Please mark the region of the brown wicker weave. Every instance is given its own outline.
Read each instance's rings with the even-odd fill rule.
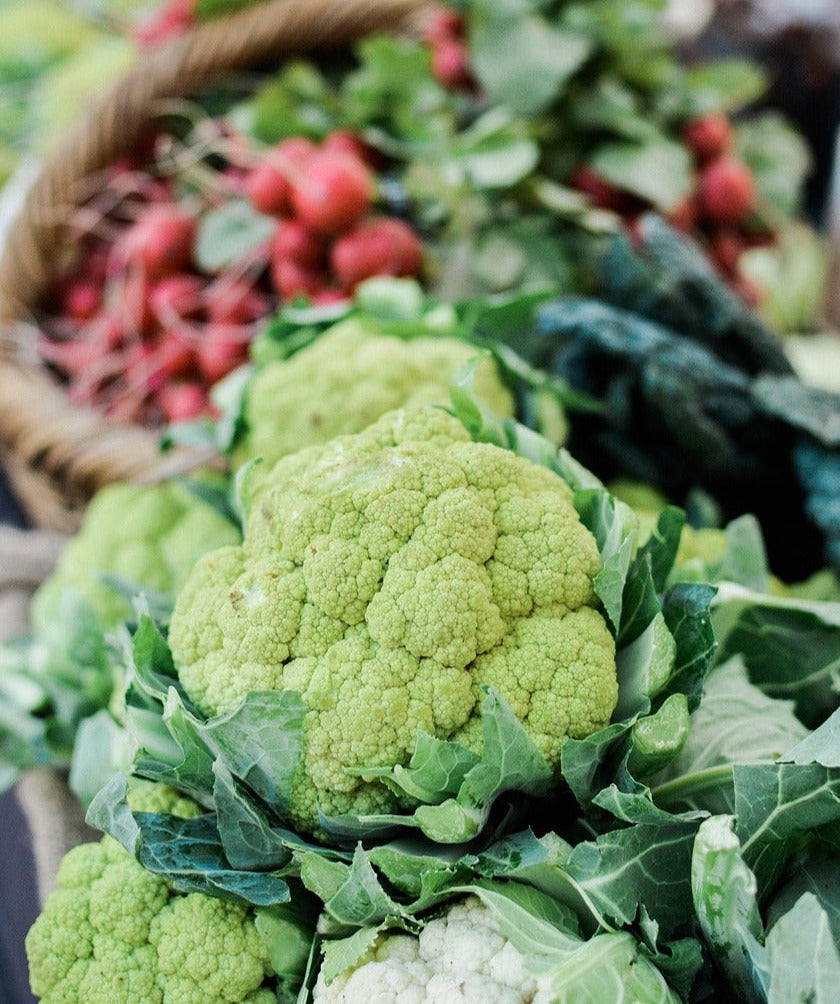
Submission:
[[[344,48],[357,39],[378,30],[412,31],[432,5],[426,0],[266,0],[235,15],[209,22],[143,58],[89,113],[46,164],[10,230],[0,262],[0,456],[19,499],[36,526],[73,529],[89,496],[100,486],[114,480],[155,480],[209,459],[187,450],[161,456],[154,432],[109,422],[94,412],[72,407],[59,386],[50,378],[37,359],[32,308],[38,305],[53,279],[62,235],[59,219],[85,199],[87,180],[136,143],[157,104],[163,99],[186,96],[231,71],[242,70],[305,51]]]

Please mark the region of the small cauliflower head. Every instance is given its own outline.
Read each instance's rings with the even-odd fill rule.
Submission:
[[[275,465],[251,503],[243,546],[220,549],[198,563],[176,602],[168,636],[181,682],[192,700],[208,716],[232,710],[250,691],[285,690],[301,692],[305,705],[302,765],[292,792],[291,820],[302,829],[317,833],[318,807],[327,815],[393,810],[394,797],[382,783],[350,776],[345,769],[407,763],[419,730],[481,750],[480,707],[486,686],[493,687],[512,708],[551,767],[559,770],[560,750],[567,736],[583,737],[607,724],[617,699],[614,641],[598,608],[592,584],[600,565],[596,541],[578,518],[568,485],[552,472],[497,446],[472,442],[461,424],[440,408],[391,411],[366,430],[287,457]]]
[[[475,895],[450,907],[444,915],[429,922],[417,936],[402,933],[386,934],[362,957],[357,965],[328,984],[322,970],[313,991],[313,1004],[362,1004],[374,1000],[382,1004],[441,1004],[446,1001],[461,1004],[533,1004],[536,1000],[548,1004],[550,996],[541,994],[538,982],[527,970],[524,957],[504,936],[494,915]]]
[[[90,502],[79,531],[67,544],[55,573],[46,580],[33,598],[32,617],[36,629],[48,626],[58,615],[62,593],[68,588],[78,592],[97,615],[104,629],[114,626],[132,612],[125,599],[98,579],[100,573],[110,573],[148,590],[165,592],[178,590],[199,556],[214,548],[239,542],[239,532],[229,521],[179,483],[167,482],[153,487],[116,483],[103,487]]]
[[[56,885],[26,938],[32,992],[46,1004],[250,1004],[273,1004],[276,995],[267,985],[271,974],[267,951],[256,929],[251,911],[240,905],[196,893],[176,893],[164,879],[147,871],[111,837],[77,846],[64,857],[57,874]],[[134,811],[166,812],[190,819],[202,810],[170,788],[144,783],[129,795]]]
[[[368,331],[360,320],[352,317],[327,330],[317,341],[288,359],[269,364],[256,375],[249,387],[244,414],[248,431],[236,454],[237,463],[260,456],[267,466],[286,455],[310,445],[322,443],[338,435],[359,432],[383,414],[396,408],[449,403],[448,386],[455,372],[479,350],[452,337],[422,336],[408,340]],[[500,380],[496,364],[487,357],[478,366],[474,387],[476,394],[491,411],[502,416],[513,415],[514,399]]]

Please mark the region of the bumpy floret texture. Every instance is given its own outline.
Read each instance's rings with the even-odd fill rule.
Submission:
[[[178,590],[198,558],[208,550],[238,542],[239,532],[229,521],[179,483],[169,482],[160,485],[145,487],[119,483],[106,486],[95,495],[87,509],[80,530],[67,544],[56,571],[37,592],[32,605],[32,619],[36,629],[47,628],[58,615],[63,592],[69,588],[79,593],[98,616],[103,628],[108,629],[130,614],[130,606],[122,596],[101,581],[100,573],[109,573],[147,590],[167,592]]]
[[[419,935],[393,934],[382,937],[354,968],[328,984],[322,972],[313,991],[313,1004],[360,1004],[372,1000],[385,1004],[456,1004],[547,1004],[553,997],[542,991],[538,982],[527,970],[524,957],[504,936],[493,914],[473,895],[449,908],[446,914],[429,922]]]
[[[328,815],[393,810],[395,797],[380,783],[350,776],[345,768],[400,764],[409,760],[419,730],[481,749],[480,709],[484,685],[494,687],[511,706],[550,765],[558,770],[561,746],[568,736],[582,737],[607,724],[617,699],[614,641],[597,606],[592,584],[600,560],[594,537],[580,524],[568,486],[554,473],[495,445],[471,442],[462,425],[440,408],[391,411],[363,432],[304,450],[279,461],[253,498],[243,545],[214,551],[197,565],[177,600],[168,636],[183,687],[204,714],[228,712],[251,691],[288,689],[302,693],[306,708],[302,765],[296,777],[291,807],[292,822],[308,832],[317,832],[318,807]]]
[[[265,985],[271,973],[266,950],[247,908],[197,893],[177,894],[164,879],[147,871],[115,841],[107,836],[101,842],[78,845],[67,854],[60,865],[56,886],[26,938],[32,991],[48,1004],[269,1004],[275,1000],[274,992]],[[187,817],[200,813],[197,806],[171,789],[143,784],[129,799],[135,811],[166,812]]]
[[[457,369],[478,352],[474,347],[451,337],[418,337],[407,341],[393,335],[370,333],[358,319],[351,318],[333,327],[312,344],[287,360],[272,362],[257,374],[248,390],[245,412],[248,432],[237,453],[237,462],[261,456],[266,466],[303,447],[324,442],[335,436],[361,431],[387,411],[403,407],[449,403],[448,385]],[[475,382],[476,395],[497,415],[513,415],[513,398],[500,380],[495,363],[487,358],[479,365]]]

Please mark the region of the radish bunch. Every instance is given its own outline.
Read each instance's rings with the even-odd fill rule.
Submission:
[[[419,276],[422,264],[422,245],[411,227],[400,219],[375,214],[376,181],[374,169],[379,157],[351,132],[335,131],[318,146],[299,137],[279,142],[244,180],[244,192],[258,211],[278,217],[279,223],[270,248],[270,271],[274,292],[284,301],[303,294],[317,304],[343,298],[359,282],[374,275]]]
[[[750,306],[757,306],[761,296],[761,290],[738,270],[740,255],[750,247],[774,242],[774,233],[758,218],[759,198],[756,183],[750,168],[733,153],[734,133],[730,120],[723,113],[711,113],[688,120],[681,139],[691,153],[695,171],[694,189],[669,213],[670,222],[682,231],[698,240],[706,247],[709,258],[724,279]],[[572,186],[586,195],[593,205],[616,213],[623,218],[628,232],[633,235],[636,217],[650,207],[642,199],[613,185],[588,166],[580,166],[569,180]]]
[[[735,133],[729,117],[716,111],[694,117],[685,122],[680,136],[678,120],[670,119],[662,123],[663,135],[679,140],[689,152],[694,166],[694,190],[673,209],[669,217],[676,227],[703,243],[713,264],[731,287],[750,305],[757,306],[762,290],[738,269],[740,256],[748,247],[775,242],[773,231],[758,217],[758,189],[751,169],[734,154]],[[480,89],[471,67],[469,16],[451,8],[441,8],[428,16],[422,36],[429,51],[431,73],[438,83],[452,93],[468,92],[481,98]],[[637,217],[652,208],[652,203],[631,191],[631,182],[624,189],[614,175],[607,179],[584,160],[564,176],[553,178],[584,194],[592,206],[619,215],[632,237]],[[572,115],[557,132],[560,144],[577,145],[595,155],[603,138],[596,135],[597,130],[586,136],[585,129]],[[563,120],[562,113],[542,127],[547,133]],[[584,89],[579,95],[585,105],[588,94]],[[553,160],[550,149],[545,162]],[[493,98],[484,94],[485,101]]]
[[[129,162],[114,165],[102,190],[82,209],[75,259],[56,284],[40,343],[41,356],[65,381],[72,402],[100,409],[117,420],[157,425],[212,413],[209,388],[248,359],[249,344],[262,324],[282,305],[302,297],[315,305],[348,299],[359,281],[375,275],[419,276],[423,260],[422,242],[406,222],[377,213],[377,155],[350,131],[334,132],[317,145],[302,137],[289,138],[268,151],[259,151],[217,122],[217,133],[229,154],[220,167],[206,164],[185,183],[176,173],[163,175],[154,161],[141,167]],[[234,200],[250,202],[269,237],[217,270],[202,269],[197,251],[205,217]],[[171,147],[171,137],[157,137],[156,150]]]

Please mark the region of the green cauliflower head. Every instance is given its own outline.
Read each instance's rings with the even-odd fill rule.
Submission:
[[[244,544],[215,551],[199,562],[177,600],[168,635],[182,685],[204,714],[226,713],[251,691],[286,689],[301,692],[306,707],[303,762],[292,797],[292,819],[300,828],[317,833],[317,806],[326,813],[392,811],[395,799],[382,784],[347,775],[346,768],[406,763],[420,730],[480,750],[482,685],[493,686],[513,709],[550,765],[557,770],[564,739],[585,736],[607,724],[617,699],[614,641],[597,606],[592,581],[600,566],[596,541],[580,522],[566,482],[550,471],[497,446],[472,442],[461,424],[440,408],[391,411],[359,435],[341,437],[282,459],[264,480],[251,505]]]
[[[267,465],[306,446],[322,443],[335,436],[361,431],[384,413],[397,408],[449,403],[448,386],[455,371],[478,352],[474,347],[451,337],[423,336],[405,340],[393,335],[372,333],[355,317],[336,324],[310,346],[288,359],[269,364],[256,375],[249,388],[244,412],[248,431],[236,454],[237,463],[260,456]],[[505,416],[514,414],[514,398],[500,380],[495,363],[487,357],[478,367],[474,392],[492,412]]]
[[[56,885],[27,936],[26,945],[32,991],[47,1004],[244,1004],[273,1004],[276,994],[265,985],[271,975],[267,951],[256,929],[252,913],[245,907],[198,893],[181,894],[162,878],[147,871],[111,837],[77,846],[67,854],[60,865]],[[128,796],[134,811],[166,812],[190,819],[202,810],[167,787],[143,783]]]
[[[122,596],[98,579],[100,573],[110,573],[148,590],[165,592],[178,590],[199,557],[208,550],[238,542],[239,531],[225,518],[181,484],[173,481],[154,486],[143,486],[115,483],[102,488],[89,503],[79,532],[67,543],[55,573],[42,585],[33,599],[31,615],[36,630],[47,629],[59,615],[62,594],[68,589],[78,592],[98,617],[104,630],[113,626],[130,614],[130,606]]]

